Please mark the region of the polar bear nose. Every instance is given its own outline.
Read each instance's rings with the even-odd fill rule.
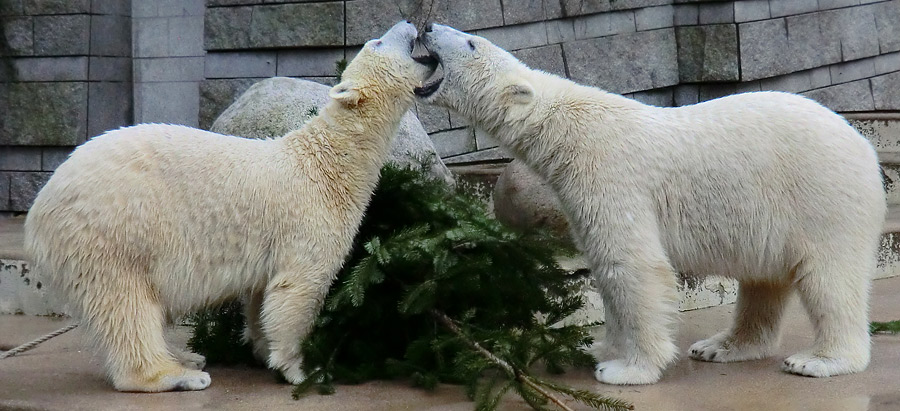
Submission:
[[[433,28],[433,22],[428,22],[425,26],[424,31],[427,32],[432,32]]]

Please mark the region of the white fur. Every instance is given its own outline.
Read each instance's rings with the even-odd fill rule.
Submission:
[[[690,347],[693,359],[724,362],[763,358],[777,345],[779,319],[793,289],[798,291],[816,329],[814,348],[785,360],[785,371],[819,377],[863,371],[869,363],[868,296],[886,204],[878,162],[873,147],[837,114],[804,97],[778,92],[747,93],[678,108],[657,108],[528,68],[506,52],[483,39],[435,24],[422,40],[441,60],[445,79],[438,90],[424,100],[454,109],[488,132],[551,184],[573,226],[572,235],[591,263],[606,308],[608,345],[618,349],[623,357],[597,366],[597,380],[613,384],[643,384],[656,382],[677,353],[672,337],[675,312],[675,272],[697,275],[717,274],[737,279],[741,284],[734,324],[731,329]]]
[[[65,299],[107,355],[107,372],[116,388],[125,391],[199,390],[209,386],[209,375],[199,370],[206,361],[199,355],[180,352],[166,345],[162,333],[166,320],[240,295],[255,296],[248,307],[248,332],[257,352],[265,353],[269,367],[281,371],[291,384],[303,381],[300,342],[308,333],[325,296],[350,247],[400,121],[413,102],[413,90],[429,72],[409,58],[416,28],[401,22],[380,39],[370,41],[344,72],[343,81],[331,90],[332,100],[322,113],[301,128],[275,140],[249,140],[175,125],[140,125],[109,132],[82,145],[59,168],[39,194],[26,220],[26,248],[37,270],[52,281],[52,289]]]

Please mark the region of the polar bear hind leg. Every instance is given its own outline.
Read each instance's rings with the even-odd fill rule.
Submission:
[[[733,362],[765,358],[771,354],[771,350],[778,346],[780,321],[784,310],[792,291],[790,284],[781,284],[742,282],[739,288],[732,329],[717,334],[707,339],[699,341],[691,346],[689,352],[690,357],[696,360],[716,362]]]
[[[870,339],[868,323],[868,297],[870,289],[870,275],[874,270],[873,253],[844,249],[806,262],[798,273],[797,288],[803,303],[809,315],[815,330],[815,342],[811,350],[790,356],[784,361],[782,369],[790,373],[813,377],[825,377],[864,371],[870,360]]]
[[[117,390],[133,392],[160,392],[167,391],[200,390],[207,388],[212,380],[206,372],[184,367],[169,350],[164,335],[166,321],[163,308],[148,283],[136,279],[147,278],[146,273],[138,274],[130,272],[127,264],[104,264],[107,268],[118,267],[116,274],[94,275],[95,279],[116,279],[108,282],[94,281],[89,285],[93,290],[103,292],[95,298],[82,298],[84,315],[83,320],[89,331],[94,334],[95,340],[107,354],[106,364],[109,377]],[[120,296],[115,301],[108,300],[108,296]]]

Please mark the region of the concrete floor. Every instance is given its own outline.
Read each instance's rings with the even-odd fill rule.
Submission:
[[[471,410],[473,404],[467,400],[460,387],[443,385],[432,393],[410,388],[404,382],[374,382],[356,386],[338,386],[336,395],[330,396],[313,395],[294,402],[290,396],[291,386],[278,384],[269,371],[258,369],[212,367],[208,369],[213,379],[211,387],[204,391],[154,394],[128,394],[115,392],[104,380],[99,360],[85,351],[77,329],[18,356],[0,360],[0,410],[108,410],[259,409],[352,410]],[[900,410],[900,336],[875,335],[872,363],[867,371],[856,375],[817,379],[787,375],[778,370],[784,357],[808,346],[812,340],[810,324],[795,300],[785,321],[781,347],[774,358],[743,363],[723,364],[695,362],[683,356],[668,369],[660,383],[650,386],[615,387],[596,383],[588,370],[571,371],[558,379],[569,384],[632,401],[638,410],[769,410],[778,411],[825,410],[832,411]],[[733,305],[682,313],[677,345],[684,351],[695,341],[710,335],[729,324]],[[68,324],[68,320],[25,316],[0,316],[0,349],[7,349]],[[871,316],[876,322],[900,319],[900,276],[874,282]],[[517,398],[509,395],[501,408],[510,410],[527,408]],[[185,341],[185,329],[175,330],[174,340]]]

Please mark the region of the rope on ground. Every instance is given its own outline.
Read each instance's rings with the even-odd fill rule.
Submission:
[[[44,336],[30,342],[23,344],[8,351],[0,353],[0,359],[8,358],[29,350],[44,342],[69,331],[77,327],[79,324],[71,324]]]

